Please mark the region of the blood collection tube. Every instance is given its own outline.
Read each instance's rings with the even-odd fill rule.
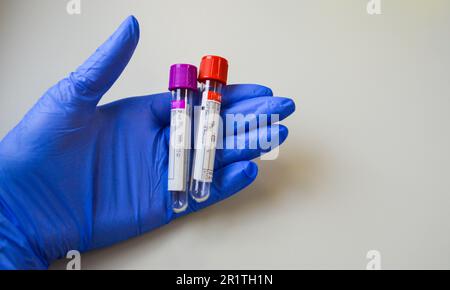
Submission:
[[[202,94],[201,105],[201,110],[198,119],[197,129],[195,141],[195,148],[192,177],[190,188],[190,192],[193,199],[198,202],[204,202],[209,198],[211,185],[213,177],[215,155],[219,130],[220,114],[222,91],[227,82],[228,68],[228,61],[221,57],[208,55],[203,57],[201,62],[199,74],[200,89]]]
[[[168,179],[168,190],[170,191],[172,199],[172,208],[175,213],[183,212],[187,208],[188,204],[189,181],[191,164],[190,156],[192,145],[192,117],[194,97],[197,91],[197,68],[189,64],[173,64],[170,69],[169,89],[171,92],[171,118],[170,131],[169,154]]]

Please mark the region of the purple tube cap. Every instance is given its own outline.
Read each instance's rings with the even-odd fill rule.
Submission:
[[[182,89],[186,89],[197,90],[197,67],[193,65],[189,64],[175,64],[170,67],[169,90]]]

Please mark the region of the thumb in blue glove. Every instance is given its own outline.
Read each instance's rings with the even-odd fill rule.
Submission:
[[[46,269],[52,261],[65,256],[69,250],[78,250],[82,252],[116,243],[149,231],[185,214],[195,211],[224,199],[243,189],[255,180],[258,170],[256,164],[250,161],[262,153],[261,149],[242,150],[232,149],[218,150],[211,197],[206,203],[198,204],[191,200],[188,210],[182,214],[173,214],[167,184],[168,149],[170,113],[170,94],[166,93],[125,99],[98,107],[98,102],[119,77],[131,58],[139,40],[139,26],[135,17],[128,17],[114,34],[77,70],[48,90],[22,120],[0,143],[0,269]],[[257,85],[232,85],[225,88],[223,114],[279,114],[280,120],[290,115],[296,109],[293,100],[274,96],[269,88]],[[287,127],[269,124],[269,129],[276,133],[281,143],[287,138]],[[257,130],[246,133],[246,139],[257,138]],[[237,138],[233,135],[224,138]]]

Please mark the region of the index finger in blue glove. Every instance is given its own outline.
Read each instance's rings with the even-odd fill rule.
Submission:
[[[222,104],[224,108],[240,101],[254,98],[267,96],[268,97],[273,96],[273,91],[269,88],[261,85],[253,84],[232,84],[234,85],[229,85],[224,88],[223,93]]]
[[[229,106],[236,102],[259,97],[269,97],[273,96],[271,89],[264,86],[253,84],[235,84],[233,85],[229,85],[224,87],[222,102],[223,101],[224,110],[228,106]],[[167,93],[167,98],[162,97],[160,98],[155,98],[155,96],[143,96],[148,103],[151,109],[152,114],[157,117],[159,123],[163,126],[170,125],[170,95],[171,94]],[[200,94],[198,97],[201,98]],[[200,99],[198,101],[200,104]]]
[[[223,121],[223,127],[226,131],[226,135],[235,134],[234,130],[242,129],[242,126],[249,126],[249,124],[258,125],[266,125],[283,120],[292,114],[295,110],[295,104],[292,99],[283,97],[258,97],[240,101],[234,103],[222,111]],[[266,124],[260,122],[262,117],[266,117]],[[238,116],[242,117],[240,123],[238,118]],[[279,118],[272,118],[274,114]],[[226,117],[231,117],[230,119]]]

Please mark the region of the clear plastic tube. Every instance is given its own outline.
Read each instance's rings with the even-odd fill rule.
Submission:
[[[215,80],[205,80],[201,85],[202,100],[201,101],[201,109],[198,121],[197,131],[195,141],[195,150],[193,164],[192,178],[190,188],[191,195],[194,200],[198,202],[204,202],[210,197],[211,185],[213,177],[215,156],[219,129],[222,90],[224,85],[220,82]]]
[[[172,90],[170,139],[169,152],[169,166],[168,171],[169,185],[169,189],[172,199],[172,208],[175,213],[183,212],[188,207],[188,201],[189,181],[191,164],[192,132],[192,118],[194,91],[187,89],[179,89]]]

